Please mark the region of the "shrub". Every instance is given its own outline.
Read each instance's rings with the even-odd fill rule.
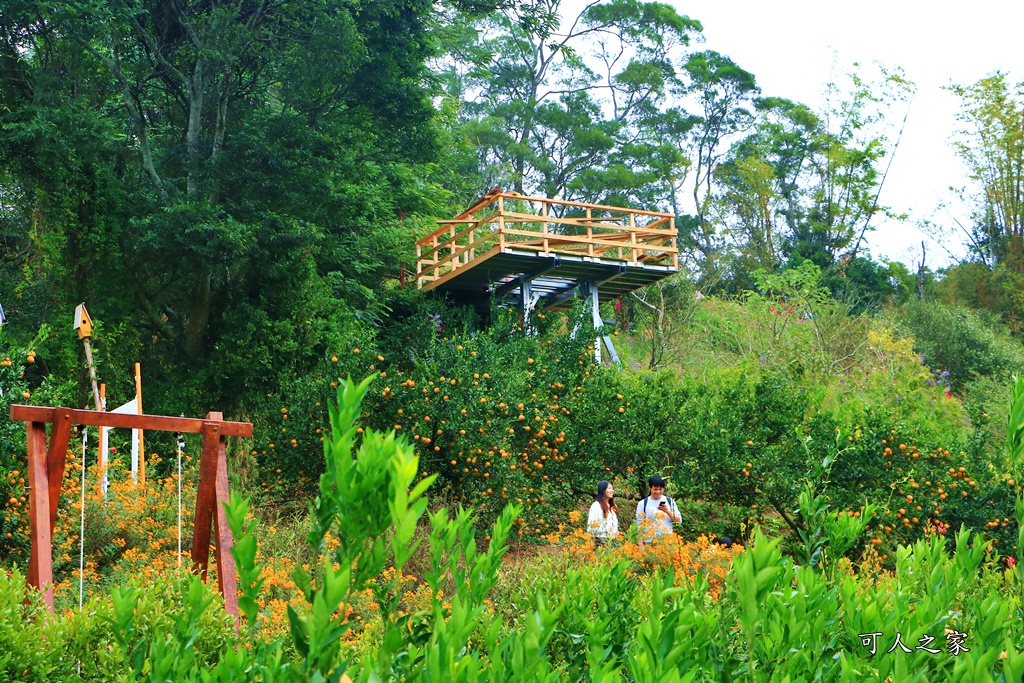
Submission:
[[[1003,328],[995,317],[982,311],[947,305],[936,302],[912,301],[897,311],[896,318],[900,333],[914,339],[914,349],[923,356],[922,360],[938,373],[948,372],[948,381],[954,391],[962,391],[973,379],[989,377],[1005,380],[1024,366],[1024,350]]]

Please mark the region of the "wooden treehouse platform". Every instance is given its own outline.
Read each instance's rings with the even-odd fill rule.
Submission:
[[[525,311],[535,307],[556,310],[569,309],[577,292],[601,302],[610,301],[679,271],[674,218],[671,214],[529,196],[494,189],[455,219],[439,221],[440,228],[417,242],[417,284],[420,289],[444,291],[460,299],[480,303],[492,297],[499,302],[520,306]]]

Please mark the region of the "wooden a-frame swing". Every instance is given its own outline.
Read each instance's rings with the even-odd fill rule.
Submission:
[[[193,433],[202,434],[202,441],[192,547],[193,568],[207,580],[211,536],[215,537],[215,548],[219,589],[224,598],[226,611],[238,622],[236,569],[230,550],[234,543],[223,506],[229,499],[226,453],[226,437],[252,437],[252,423],[224,421],[222,413],[211,412],[203,419],[119,413],[52,407],[16,405],[10,407],[10,419],[27,422],[27,443],[31,552],[28,576],[29,584],[42,592],[43,599],[52,611],[54,606],[53,589],[52,537],[55,526],[72,425]],[[53,425],[47,438],[46,423]]]

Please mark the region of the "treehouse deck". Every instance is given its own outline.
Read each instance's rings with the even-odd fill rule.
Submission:
[[[417,242],[417,284],[420,289],[446,291],[461,299],[477,302],[491,298],[526,308],[568,309],[577,291],[603,302],[615,299],[679,271],[674,218],[671,214],[521,195],[496,189],[483,196],[478,202],[454,219],[439,221],[441,228]]]

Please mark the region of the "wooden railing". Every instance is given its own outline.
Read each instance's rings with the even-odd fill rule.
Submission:
[[[454,276],[455,272],[473,265],[476,259],[511,250],[523,250],[542,255],[571,255],[615,260],[638,266],[650,264],[667,265],[678,271],[678,251],[674,245],[677,235],[672,214],[522,195],[493,189],[465,212],[453,219],[438,221],[440,228],[417,242],[417,283],[420,288],[429,288]]]

